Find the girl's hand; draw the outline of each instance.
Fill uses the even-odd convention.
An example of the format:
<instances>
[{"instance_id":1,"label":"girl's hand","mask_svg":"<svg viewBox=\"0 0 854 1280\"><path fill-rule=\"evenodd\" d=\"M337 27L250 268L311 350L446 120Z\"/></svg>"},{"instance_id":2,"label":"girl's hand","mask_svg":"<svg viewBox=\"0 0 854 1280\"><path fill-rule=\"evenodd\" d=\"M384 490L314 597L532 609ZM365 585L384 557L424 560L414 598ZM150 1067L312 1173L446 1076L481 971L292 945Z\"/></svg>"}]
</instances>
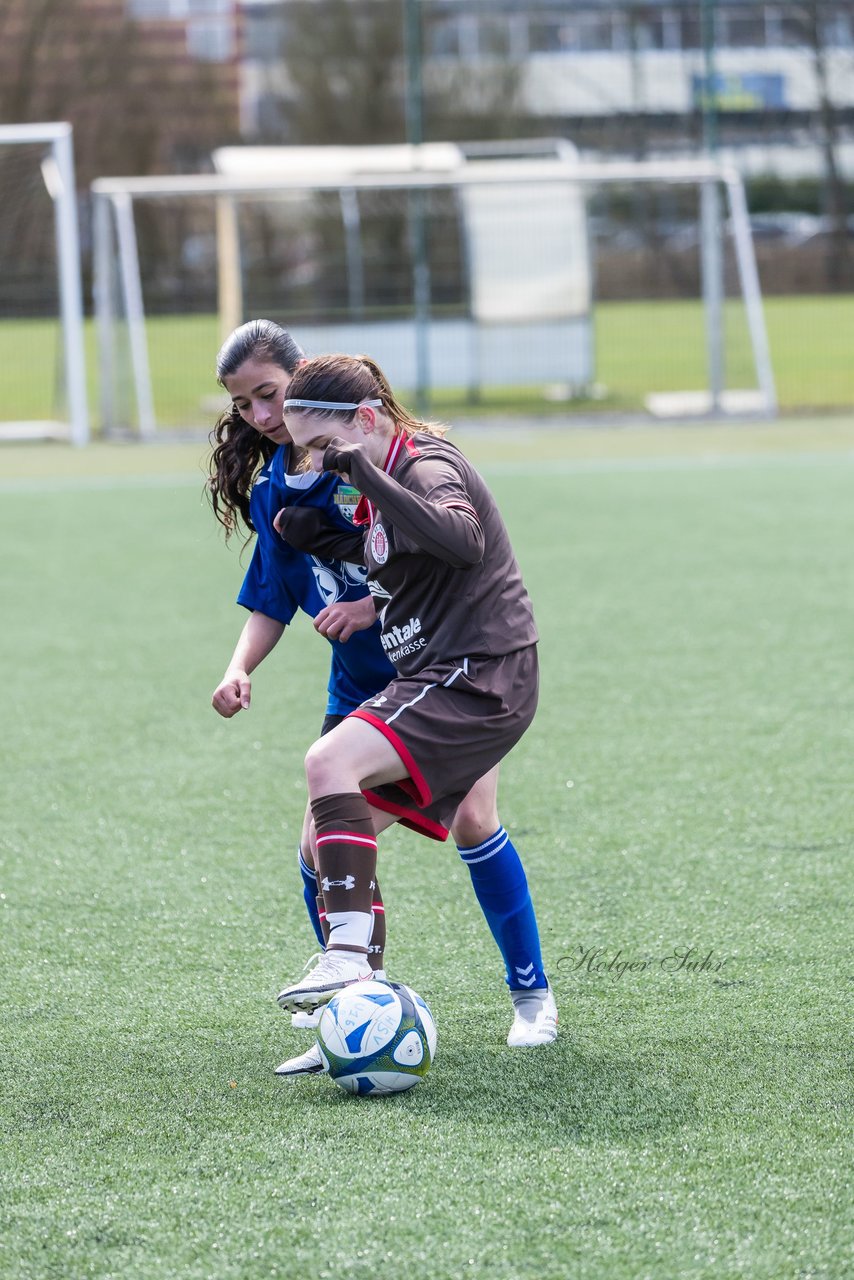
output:
<instances>
[{"instance_id":1,"label":"girl's hand","mask_svg":"<svg viewBox=\"0 0 854 1280\"><path fill-rule=\"evenodd\" d=\"M335 639L344 644L357 631L369 628L376 621L377 615L372 596L368 595L359 600L335 603L321 610L314 620L315 629L329 639Z\"/></svg>"},{"instance_id":2,"label":"girl's hand","mask_svg":"<svg viewBox=\"0 0 854 1280\"><path fill-rule=\"evenodd\" d=\"M323 454L322 466L324 471L336 473L343 476L345 480L349 480L350 461L354 456L365 452L364 445L349 442L336 437L327 444Z\"/></svg>"},{"instance_id":3,"label":"girl's hand","mask_svg":"<svg viewBox=\"0 0 854 1280\"><path fill-rule=\"evenodd\" d=\"M212 706L223 718L231 718L242 709L249 709L251 697L251 682L248 674L243 669L229 669L220 684L212 695Z\"/></svg>"}]
</instances>

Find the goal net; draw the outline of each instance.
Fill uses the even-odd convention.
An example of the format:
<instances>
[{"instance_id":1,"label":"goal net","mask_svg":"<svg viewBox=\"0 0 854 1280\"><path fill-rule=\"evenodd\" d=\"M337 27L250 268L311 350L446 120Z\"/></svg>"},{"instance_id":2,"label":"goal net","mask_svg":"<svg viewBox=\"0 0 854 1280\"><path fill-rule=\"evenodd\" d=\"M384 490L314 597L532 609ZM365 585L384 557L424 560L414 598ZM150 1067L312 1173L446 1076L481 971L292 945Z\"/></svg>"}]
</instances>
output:
<instances>
[{"instance_id":1,"label":"goal net","mask_svg":"<svg viewBox=\"0 0 854 1280\"><path fill-rule=\"evenodd\" d=\"M103 427L151 434L161 427L208 427L223 402L212 373L218 345L237 324L257 315L280 321L311 355L332 351L368 352L383 366L402 395L440 411L451 400L540 412L552 401L651 413L775 412L775 399L750 232L739 175L708 161L615 165L582 163L568 143L427 145L421 148L235 148L215 153L216 174L169 178L103 179L94 184L96 299Z\"/></svg>"},{"instance_id":2,"label":"goal net","mask_svg":"<svg viewBox=\"0 0 854 1280\"><path fill-rule=\"evenodd\" d=\"M79 236L70 125L63 123L0 126L0 187L4 191L0 227L0 439L65 438L82 445L88 438Z\"/></svg>"}]
</instances>

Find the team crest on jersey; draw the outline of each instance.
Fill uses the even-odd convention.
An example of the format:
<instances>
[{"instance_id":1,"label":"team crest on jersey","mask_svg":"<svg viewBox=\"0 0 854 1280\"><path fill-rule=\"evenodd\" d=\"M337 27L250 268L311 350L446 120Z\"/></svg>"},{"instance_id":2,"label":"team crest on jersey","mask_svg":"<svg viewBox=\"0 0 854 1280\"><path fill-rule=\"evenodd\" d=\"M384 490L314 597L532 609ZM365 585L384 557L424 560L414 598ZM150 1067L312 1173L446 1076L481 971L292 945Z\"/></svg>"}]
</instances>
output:
<instances>
[{"instance_id":1,"label":"team crest on jersey","mask_svg":"<svg viewBox=\"0 0 854 1280\"><path fill-rule=\"evenodd\" d=\"M339 513L352 524L361 493L354 486L346 484L340 484L334 494L334 501Z\"/></svg>"},{"instance_id":2,"label":"team crest on jersey","mask_svg":"<svg viewBox=\"0 0 854 1280\"><path fill-rule=\"evenodd\" d=\"M385 564L388 558L389 552L389 542L387 534L382 524L377 521L372 527L370 535L370 547L372 557L377 564Z\"/></svg>"}]
</instances>

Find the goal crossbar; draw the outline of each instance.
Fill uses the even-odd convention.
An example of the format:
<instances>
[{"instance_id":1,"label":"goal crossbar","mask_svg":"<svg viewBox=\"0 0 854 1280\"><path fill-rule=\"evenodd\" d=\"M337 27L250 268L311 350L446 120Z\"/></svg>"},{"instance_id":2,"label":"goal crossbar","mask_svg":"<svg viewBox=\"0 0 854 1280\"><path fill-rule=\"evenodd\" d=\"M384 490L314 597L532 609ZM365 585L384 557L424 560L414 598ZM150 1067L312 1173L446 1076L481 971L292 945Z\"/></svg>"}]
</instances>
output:
<instances>
[{"instance_id":1,"label":"goal crossbar","mask_svg":"<svg viewBox=\"0 0 854 1280\"><path fill-rule=\"evenodd\" d=\"M320 173L315 169L273 177L213 174L158 177L103 177L92 184L95 209L95 293L102 357L109 355L112 314L112 258L110 240L114 226L118 242L118 268L128 323L140 434L152 435L155 427L148 367L139 265L132 243L132 201L187 196L210 196L226 201L318 191L399 191L430 188L454 188L525 182L536 184L562 183L596 187L637 182L696 186L704 193L725 192L758 392L760 412L772 418L777 412L777 398L759 279L743 181L737 168L714 157L666 161L588 162L568 155L545 159L493 160L451 168L423 165L405 172ZM720 281L712 278L721 266L711 243L720 230L703 215L704 271L703 295L709 350L713 353L722 327L722 291ZM722 389L716 382L712 357L711 404L719 409Z\"/></svg>"}]
</instances>

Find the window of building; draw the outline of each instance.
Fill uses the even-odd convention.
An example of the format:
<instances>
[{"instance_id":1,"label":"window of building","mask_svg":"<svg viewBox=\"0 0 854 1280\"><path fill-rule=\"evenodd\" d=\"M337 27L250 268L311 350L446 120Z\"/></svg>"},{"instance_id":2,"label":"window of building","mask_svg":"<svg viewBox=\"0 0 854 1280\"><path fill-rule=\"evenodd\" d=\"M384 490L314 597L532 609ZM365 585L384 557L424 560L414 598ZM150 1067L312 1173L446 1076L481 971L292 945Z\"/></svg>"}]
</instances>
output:
<instances>
[{"instance_id":1,"label":"window of building","mask_svg":"<svg viewBox=\"0 0 854 1280\"><path fill-rule=\"evenodd\" d=\"M477 28L477 41L478 53L483 56L498 57L507 57L510 51L510 25L507 17L481 15L478 21Z\"/></svg>"},{"instance_id":2,"label":"window of building","mask_svg":"<svg viewBox=\"0 0 854 1280\"><path fill-rule=\"evenodd\" d=\"M851 48L854 43L854 14L849 4L843 8L838 7L825 14L822 34L824 42L827 47L834 47Z\"/></svg>"},{"instance_id":3,"label":"window of building","mask_svg":"<svg viewBox=\"0 0 854 1280\"><path fill-rule=\"evenodd\" d=\"M703 28L701 12L697 11L684 11L680 16L680 41L682 49L691 50L703 49Z\"/></svg>"},{"instance_id":4,"label":"window of building","mask_svg":"<svg viewBox=\"0 0 854 1280\"><path fill-rule=\"evenodd\" d=\"M760 7L746 7L744 11L728 9L718 11L718 28L717 37L720 47L739 48L760 48L765 46L766 30L764 12Z\"/></svg>"},{"instance_id":5,"label":"window of building","mask_svg":"<svg viewBox=\"0 0 854 1280\"><path fill-rule=\"evenodd\" d=\"M184 0L190 17L195 17L219 15L230 15L232 10L232 0Z\"/></svg>"},{"instance_id":6,"label":"window of building","mask_svg":"<svg viewBox=\"0 0 854 1280\"><path fill-rule=\"evenodd\" d=\"M461 34L459 17L449 17L427 23L425 34L425 44L427 52L431 56L442 58L455 58L461 55Z\"/></svg>"},{"instance_id":7,"label":"window of building","mask_svg":"<svg viewBox=\"0 0 854 1280\"><path fill-rule=\"evenodd\" d=\"M556 53L572 51L575 47L576 29L574 24L568 17L560 16L536 15L531 18L529 26L529 48L532 53Z\"/></svg>"},{"instance_id":8,"label":"window of building","mask_svg":"<svg viewBox=\"0 0 854 1280\"><path fill-rule=\"evenodd\" d=\"M168 20L183 21L196 17L231 15L233 5L232 0L126 0L128 13L131 18L143 21Z\"/></svg>"},{"instance_id":9,"label":"window of building","mask_svg":"<svg viewBox=\"0 0 854 1280\"><path fill-rule=\"evenodd\" d=\"M766 42L767 47L773 48L802 46L807 43L807 29L805 19L795 15L778 6L766 6L765 16Z\"/></svg>"},{"instance_id":10,"label":"window of building","mask_svg":"<svg viewBox=\"0 0 854 1280\"><path fill-rule=\"evenodd\" d=\"M277 61L282 55L284 43L284 22L281 12L271 7L245 9L244 27L246 56L249 60L266 63Z\"/></svg>"},{"instance_id":11,"label":"window of building","mask_svg":"<svg viewBox=\"0 0 854 1280\"><path fill-rule=\"evenodd\" d=\"M186 30L187 48L189 56L198 61L220 62L229 60L234 55L234 26L231 18L198 18L188 21Z\"/></svg>"},{"instance_id":12,"label":"window of building","mask_svg":"<svg viewBox=\"0 0 854 1280\"><path fill-rule=\"evenodd\" d=\"M662 48L670 50L681 50L682 44L680 14L675 10L664 10L661 15L662 27Z\"/></svg>"},{"instance_id":13,"label":"window of building","mask_svg":"<svg viewBox=\"0 0 854 1280\"><path fill-rule=\"evenodd\" d=\"M184 19L187 15L187 0L127 0L127 13L133 20L150 21L176 19Z\"/></svg>"}]
</instances>

